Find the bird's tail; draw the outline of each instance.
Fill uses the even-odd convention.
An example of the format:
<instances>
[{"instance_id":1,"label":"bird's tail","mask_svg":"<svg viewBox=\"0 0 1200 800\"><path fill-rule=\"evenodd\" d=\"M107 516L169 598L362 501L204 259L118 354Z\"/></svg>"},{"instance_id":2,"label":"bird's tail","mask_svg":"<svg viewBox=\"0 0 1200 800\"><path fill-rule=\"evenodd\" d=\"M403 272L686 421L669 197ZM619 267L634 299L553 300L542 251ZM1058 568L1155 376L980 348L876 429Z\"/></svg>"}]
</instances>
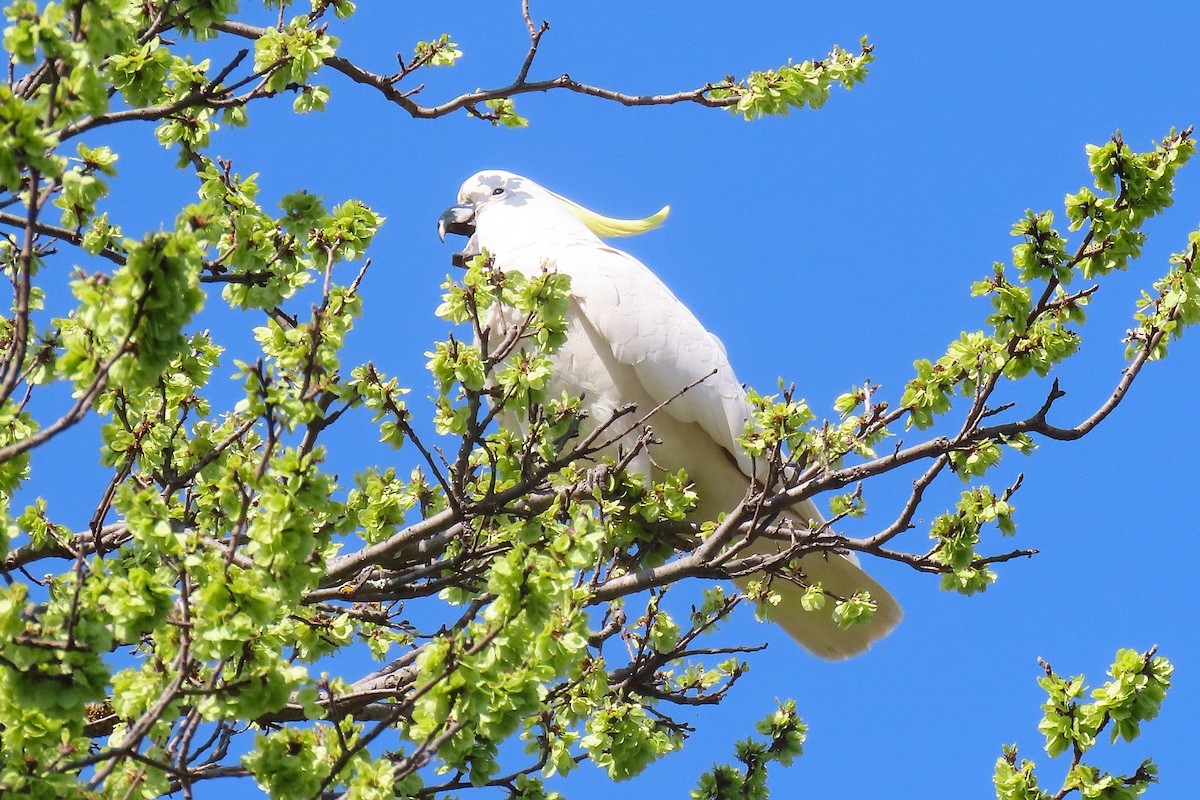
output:
<instances>
[{"instance_id":1,"label":"bird's tail","mask_svg":"<svg viewBox=\"0 0 1200 800\"><path fill-rule=\"evenodd\" d=\"M869 650L872 643L886 636L901 620L902 610L890 593L858 566L852 556L833 553L812 553L798 560L797 564L807 583L819 582L828 597L822 610L805 611L801 601L805 591L802 587L781 577L775 577L770 588L782 598L780 603L767 609L767 616L804 647L819 657L830 660L846 659ZM848 598L860 591L868 592L877 609L870 621L856 623L847 628L839 627L832 614L836 601L832 598ZM765 537L761 537L739 553L739 557L754 555L773 555L780 551L782 545ZM762 580L762 572L734 581L742 588L751 580Z\"/></svg>"}]
</instances>

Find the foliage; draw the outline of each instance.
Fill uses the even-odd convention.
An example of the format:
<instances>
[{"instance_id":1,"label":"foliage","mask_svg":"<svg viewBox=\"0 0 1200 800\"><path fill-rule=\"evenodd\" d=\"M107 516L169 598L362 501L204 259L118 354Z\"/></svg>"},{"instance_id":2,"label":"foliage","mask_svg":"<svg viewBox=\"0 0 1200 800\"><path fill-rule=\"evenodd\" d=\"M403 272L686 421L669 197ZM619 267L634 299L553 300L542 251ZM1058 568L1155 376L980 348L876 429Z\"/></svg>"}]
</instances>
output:
<instances>
[{"instance_id":1,"label":"foliage","mask_svg":"<svg viewBox=\"0 0 1200 800\"><path fill-rule=\"evenodd\" d=\"M992 566L1028 551L983 555L987 527L1013 534L1012 492L977 483L1011 451L1028 455L1038 438L1078 439L1111 413L1142 366L1199 317L1195 235L1140 304L1128 341L1130 362L1111 400L1074 428L1048 422L1058 387L1031 417L998 419L997 391L1031 374L1045 376L1077 351L1084 312L1105 277L1140 255L1143 222L1169 206L1174 175L1195 150L1189 129L1141 153L1117 138L1088 152L1095 185L1067 198L1068 243L1044 211L1018 221L1012 267L999 266L974 289L993 306L983 330L966 333L936 360L921 360L894 409L868 384L837 399L832 420L822 420L789 389L757 399L759 410L743 442L777 479L720 520L692 521L697 499L682 473L655 480L586 459L652 413L626 408L583 435L579 398L547 396L552 352L563 343L570 283L557 273L502 274L482 255L447 283L441 317L472 329L472 344L452 335L429 350L437 447L418 436L400 384L370 364L342 364L342 346L360 313L365 254L384 219L356 199L333 206L300 188L264 209L256 178L213 156L209 139L218 126L244 127L258 102L291 93L295 112L321 112L333 90L316 80L342 75L419 119L462 112L504 126L525 125L513 98L532 91L565 90L639 106L689 102L754 117L824 104L832 86L860 83L873 56L870 46L665 96L636 97L562 78L528 80L546 24L536 25L523 5L531 48L514 83L427 106L403 82L462 55L447 33L417 43L393 75L374 74L339 55L335 23L354 14L349 0L269 1L262 21L233 1L16 0L7 4L4 46L15 66L0 93L0 261L14 292L0 329L0 536L8 584L0 592L0 789L33 797L153 797L222 779L251 777L273 797L430 797L490 785L527 800L558 796L542 782L588 759L622 781L683 744L690 729L671 708L720 703L745 671L752 647L714 645L703 639L747 599L713 584L686 616L664 600L682 578L719 579L765 566L739 551L788 505L827 493L830 525L794 533L794 548L768 568L777 580L802 580L787 562L809 552L848 549L942 575L943 587L971 594L997 579ZM1123 652L1093 704L1076 704L1083 685L1047 674L1049 750L1075 749L1069 785L1089 796L1118 796L1153 777L1148 765L1130 780L1089 772L1080 759L1103 727L1128 740L1158 710L1170 666ZM196 199L163 231L130 237L105 206L120 160L104 137L113 126L148 121L196 184ZM40 498L14 509L14 496L53 478L31 472L30 453L90 415L101 421L96 448L112 479L85 530L55 522ZM719 766L701 779L696 798L765 797L767 766L799 755L806 729L787 700L734 753L741 767ZM416 467L368 467L345 486L326 468L331 429L347 414L372 419L383 442L415 452ZM870 538L847 538L833 527L867 512L860 482L918 462L925 466L901 515ZM927 487L947 469L969 483L959 503L932 524L933 549L899 547ZM229 359L230 341L191 323L205 304L221 304L252 333L260 353L250 360ZM69 256L89 264L72 279L73 305L55 318L43 313L46 267ZM835 597L807 584L804 604L817 612L828 604L847 626L872 613L869 597ZM1001 796L1040 797L1014 750L997 771ZM926 430L940 424L955 432L892 449L898 427ZM224 404L213 380L237 370L238 399ZM369 653L378 668L355 676L351 653ZM223 62L214 43L250 43ZM487 323L497 313L513 322L505 337ZM525 759L501 746L516 737Z\"/></svg>"},{"instance_id":2,"label":"foliage","mask_svg":"<svg viewBox=\"0 0 1200 800\"><path fill-rule=\"evenodd\" d=\"M864 37L861 43L861 54L854 55L836 46L826 58L818 61L805 61L800 64L789 63L779 69L753 73L744 82L729 78L714 87L711 96L720 100L737 100L728 109L750 120L767 116L786 115L791 108L821 108L828 99L832 85L839 84L848 90L866 79L868 65L873 61L873 48Z\"/></svg>"},{"instance_id":3,"label":"foliage","mask_svg":"<svg viewBox=\"0 0 1200 800\"><path fill-rule=\"evenodd\" d=\"M807 728L797 715L794 701L789 700L780 704L779 709L756 725L757 733L770 737L766 743L747 739L736 744L736 759L743 764L744 770L721 764L701 777L698 788L691 793L693 800L733 800L737 799L756 800L770 796L766 785L767 765L774 760L787 767L794 758L801 754Z\"/></svg>"},{"instance_id":4,"label":"foliage","mask_svg":"<svg viewBox=\"0 0 1200 800\"><path fill-rule=\"evenodd\" d=\"M1042 708L1046 713L1038 728L1046 737L1045 749L1051 758L1070 751L1071 759L1061 790L1053 796L1039 788L1032 761L1019 760L1016 746L1006 746L1002 757L997 761L994 782L999 800L1040 800L1063 796L1078 791L1081 797L1115 800L1133 800L1144 792L1149 784L1157 781L1157 769L1151 760L1143 761L1131 775L1112 775L1082 761L1096 745L1098 734L1111 724L1110 741L1132 741L1140 733L1140 723L1156 717L1170 682L1173 667L1166 659L1154 655L1154 649L1143 654L1126 649L1119 651L1108 673L1110 680L1090 693L1093 703L1078 702L1088 692L1082 675L1064 680L1043 662L1045 676L1038 681L1049 697Z\"/></svg>"}]
</instances>

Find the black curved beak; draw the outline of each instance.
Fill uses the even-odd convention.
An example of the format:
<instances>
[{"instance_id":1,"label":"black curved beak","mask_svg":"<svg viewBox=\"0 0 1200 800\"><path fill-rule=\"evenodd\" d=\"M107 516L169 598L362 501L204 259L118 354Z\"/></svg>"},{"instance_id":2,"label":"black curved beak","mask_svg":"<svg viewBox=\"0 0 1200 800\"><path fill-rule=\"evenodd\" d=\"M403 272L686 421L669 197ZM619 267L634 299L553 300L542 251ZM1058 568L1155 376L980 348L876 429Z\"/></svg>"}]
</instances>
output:
<instances>
[{"instance_id":1,"label":"black curved beak","mask_svg":"<svg viewBox=\"0 0 1200 800\"><path fill-rule=\"evenodd\" d=\"M473 204L463 203L448 208L440 217L437 226L439 240L444 241L447 233L471 237L475 231L474 221L475 211Z\"/></svg>"}]
</instances>

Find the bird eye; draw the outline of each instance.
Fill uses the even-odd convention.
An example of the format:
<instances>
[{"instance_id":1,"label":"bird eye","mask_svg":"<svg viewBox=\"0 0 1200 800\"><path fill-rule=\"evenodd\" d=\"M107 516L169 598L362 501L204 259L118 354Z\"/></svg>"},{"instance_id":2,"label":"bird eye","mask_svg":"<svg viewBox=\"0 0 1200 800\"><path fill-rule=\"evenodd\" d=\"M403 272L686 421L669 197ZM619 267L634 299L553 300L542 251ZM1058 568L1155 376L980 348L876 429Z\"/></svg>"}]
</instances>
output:
<instances>
[{"instance_id":1,"label":"bird eye","mask_svg":"<svg viewBox=\"0 0 1200 800\"><path fill-rule=\"evenodd\" d=\"M497 196L503 194L505 190L503 187L498 187L493 190L492 195Z\"/></svg>"}]
</instances>

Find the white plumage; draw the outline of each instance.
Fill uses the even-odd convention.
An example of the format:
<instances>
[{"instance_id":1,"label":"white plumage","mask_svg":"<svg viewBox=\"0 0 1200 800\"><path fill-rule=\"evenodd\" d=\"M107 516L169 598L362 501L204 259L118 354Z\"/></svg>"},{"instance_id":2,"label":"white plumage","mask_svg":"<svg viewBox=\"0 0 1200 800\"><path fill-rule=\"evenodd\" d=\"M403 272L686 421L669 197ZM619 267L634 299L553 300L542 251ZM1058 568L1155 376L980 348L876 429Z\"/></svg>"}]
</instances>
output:
<instances>
[{"instance_id":1,"label":"white plumage","mask_svg":"<svg viewBox=\"0 0 1200 800\"><path fill-rule=\"evenodd\" d=\"M440 229L475 233L469 250L487 249L499 270L533 274L545 264L572 279L566 344L553 356L552 397L563 391L582 398L591 425L608 420L614 411L633 403L643 415L673 397L649 422L657 442L630 462L631 469L655 477L684 468L702 501L696 517L710 519L733 508L744 497L755 467L738 443L751 408L722 345L650 270L633 257L604 243L593 231L616 232L621 224L589 212L527 179L502 171L483 171L469 178L459 190L459 204L443 215ZM902 615L895 600L848 557L833 554L805 556L798 564L808 581L818 581L833 597L848 597L859 590L869 591L878 608L871 622L840 630L830 615L834 602L828 602L824 611L806 612L800 607L801 588L779 578L771 585L784 599L768 615L810 651L824 658L844 658L862 652L896 625ZM762 537L739 555L776 552L779 545ZM816 508L809 501L794 508L798 519L821 520ZM640 431L633 430L613 450L631 446ZM488 324L501 327L503 320L494 315Z\"/></svg>"}]
</instances>

